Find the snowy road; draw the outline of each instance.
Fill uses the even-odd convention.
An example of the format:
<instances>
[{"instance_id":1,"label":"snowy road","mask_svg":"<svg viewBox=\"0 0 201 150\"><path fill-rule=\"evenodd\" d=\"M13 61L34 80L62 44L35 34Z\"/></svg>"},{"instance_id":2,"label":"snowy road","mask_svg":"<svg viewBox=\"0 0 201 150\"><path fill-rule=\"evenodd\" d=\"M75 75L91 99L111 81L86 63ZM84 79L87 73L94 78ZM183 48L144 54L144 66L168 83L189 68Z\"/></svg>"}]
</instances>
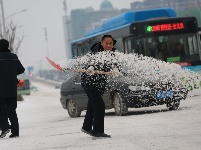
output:
<instances>
[{"instance_id":1,"label":"snowy road","mask_svg":"<svg viewBox=\"0 0 201 150\"><path fill-rule=\"evenodd\" d=\"M113 110L106 111L105 124L105 132L112 135L112 139L106 139L92 140L92 138L80 131L83 121L85 112L83 112L80 118L70 118L67 113L62 107L59 100L59 90L49 85L42 83L33 82L33 85L35 85L39 88L39 92L34 92L29 96L24 96L24 101L18 103L18 109L17 109L20 125L20 138L10 139L9 140L8 135L4 138L0 140L0 150L53 150L57 149L72 150L90 150L94 149L99 150L104 150L108 149L113 150L201 150L201 96L189 97L185 101L181 101L180 109L176 111L168 111L165 105L161 106L137 109L129 109L129 112L127 116L119 117L115 115ZM197 93L201 95L201 91L198 89Z\"/></svg>"}]
</instances>

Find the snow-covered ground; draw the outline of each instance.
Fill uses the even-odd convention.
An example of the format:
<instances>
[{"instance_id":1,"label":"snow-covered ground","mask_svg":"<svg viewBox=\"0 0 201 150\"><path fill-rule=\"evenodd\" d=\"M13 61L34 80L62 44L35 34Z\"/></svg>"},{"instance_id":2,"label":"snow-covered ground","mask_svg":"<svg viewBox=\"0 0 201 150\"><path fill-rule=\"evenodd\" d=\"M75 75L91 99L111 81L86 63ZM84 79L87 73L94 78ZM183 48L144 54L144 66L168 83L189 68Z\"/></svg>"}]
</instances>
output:
<instances>
[{"instance_id":1,"label":"snow-covered ground","mask_svg":"<svg viewBox=\"0 0 201 150\"><path fill-rule=\"evenodd\" d=\"M0 140L0 150L52 150L59 149L70 150L104 150L108 149L113 150L201 150L201 90L197 90L190 92L188 97L185 101L181 101L180 109L176 111L168 111L165 105L153 107L136 109L129 109L128 115L120 117L115 115L113 110L107 110L105 118L105 132L112 135L112 139L102 139L94 140L89 136L80 131L84 118L85 111L84 113L83 111L81 117L77 118L70 118L67 113L67 111L62 108L59 98L60 98L59 91L52 86L43 83L33 82L32 84L38 87L40 91L34 92L29 96L24 96L25 101L18 102L18 107L17 111L20 125L20 138L9 139L9 134L4 138Z\"/></svg>"}]
</instances>

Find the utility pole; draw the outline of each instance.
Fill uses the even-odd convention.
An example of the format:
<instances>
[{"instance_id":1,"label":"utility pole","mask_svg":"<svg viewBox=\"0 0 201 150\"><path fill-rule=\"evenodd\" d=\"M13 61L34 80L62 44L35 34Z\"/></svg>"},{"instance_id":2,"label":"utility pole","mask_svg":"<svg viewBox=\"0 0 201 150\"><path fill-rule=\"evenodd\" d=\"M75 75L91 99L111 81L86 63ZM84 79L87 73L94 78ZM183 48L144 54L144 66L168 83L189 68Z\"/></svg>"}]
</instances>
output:
<instances>
[{"instance_id":1,"label":"utility pole","mask_svg":"<svg viewBox=\"0 0 201 150\"><path fill-rule=\"evenodd\" d=\"M64 14L65 14L63 18L64 24L64 31L65 45L65 49L67 61L71 56L71 52L69 44L70 38L69 22L68 18L67 5L66 0L64 0L63 3Z\"/></svg>"},{"instance_id":2,"label":"utility pole","mask_svg":"<svg viewBox=\"0 0 201 150\"><path fill-rule=\"evenodd\" d=\"M48 42L47 29L48 28L44 28L44 32L46 44L47 56L45 56L49 58L49 53ZM48 63L48 68L50 71L50 65Z\"/></svg>"},{"instance_id":3,"label":"utility pole","mask_svg":"<svg viewBox=\"0 0 201 150\"><path fill-rule=\"evenodd\" d=\"M6 31L5 22L4 13L3 0L0 0L1 6L1 17L2 21L1 19L2 27L2 34L4 39L8 39Z\"/></svg>"},{"instance_id":4,"label":"utility pole","mask_svg":"<svg viewBox=\"0 0 201 150\"><path fill-rule=\"evenodd\" d=\"M66 17L67 15L67 7L66 0L64 0L63 5L64 10L65 14Z\"/></svg>"}]
</instances>

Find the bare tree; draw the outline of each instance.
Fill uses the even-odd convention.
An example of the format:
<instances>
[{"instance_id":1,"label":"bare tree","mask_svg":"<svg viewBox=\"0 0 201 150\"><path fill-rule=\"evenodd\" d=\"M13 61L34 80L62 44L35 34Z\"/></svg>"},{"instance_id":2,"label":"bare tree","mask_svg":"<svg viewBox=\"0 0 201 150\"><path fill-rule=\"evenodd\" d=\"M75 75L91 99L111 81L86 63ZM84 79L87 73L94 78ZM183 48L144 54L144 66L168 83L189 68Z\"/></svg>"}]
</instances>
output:
<instances>
[{"instance_id":1,"label":"bare tree","mask_svg":"<svg viewBox=\"0 0 201 150\"><path fill-rule=\"evenodd\" d=\"M10 43L9 48L12 53L17 54L18 54L19 47L20 47L22 42L24 38L24 32L21 36L17 35L17 30L18 26L15 24L14 24L12 20L7 24L6 28L6 32L8 39L7 39L9 42ZM3 37L2 32L0 36L2 39Z\"/></svg>"}]
</instances>

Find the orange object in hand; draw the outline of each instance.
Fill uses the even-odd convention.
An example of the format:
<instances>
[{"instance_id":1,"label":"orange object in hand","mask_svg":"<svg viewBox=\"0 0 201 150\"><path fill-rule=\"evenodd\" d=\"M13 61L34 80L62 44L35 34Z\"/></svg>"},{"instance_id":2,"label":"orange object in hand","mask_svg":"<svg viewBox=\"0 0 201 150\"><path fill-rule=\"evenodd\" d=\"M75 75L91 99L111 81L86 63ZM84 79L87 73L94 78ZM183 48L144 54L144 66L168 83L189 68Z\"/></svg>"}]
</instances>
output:
<instances>
[{"instance_id":1,"label":"orange object in hand","mask_svg":"<svg viewBox=\"0 0 201 150\"><path fill-rule=\"evenodd\" d=\"M24 84L24 80L19 80L18 85L18 87L22 87Z\"/></svg>"}]
</instances>

